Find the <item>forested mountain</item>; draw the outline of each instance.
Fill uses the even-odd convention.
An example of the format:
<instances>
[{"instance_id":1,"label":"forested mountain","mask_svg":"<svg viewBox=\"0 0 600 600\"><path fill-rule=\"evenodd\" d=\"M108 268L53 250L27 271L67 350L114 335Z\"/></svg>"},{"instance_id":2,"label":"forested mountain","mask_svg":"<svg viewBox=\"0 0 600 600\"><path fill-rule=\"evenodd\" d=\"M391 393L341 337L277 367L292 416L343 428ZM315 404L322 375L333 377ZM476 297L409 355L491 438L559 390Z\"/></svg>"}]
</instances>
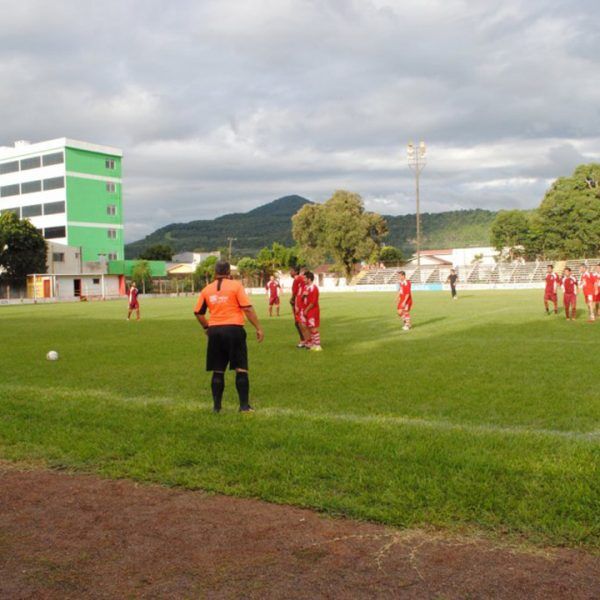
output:
<instances>
[{"instance_id":1,"label":"forested mountain","mask_svg":"<svg viewBox=\"0 0 600 600\"><path fill-rule=\"evenodd\" d=\"M171 224L157 230L145 238L127 245L125 254L129 258L136 258L146 247L158 244L168 244L177 252L187 250L213 250L227 246L227 237L237 238L234 244L235 254L253 256L262 248L276 242L289 246L293 245L291 230L291 218L302 206L310 201L300 196L294 195L283 197L245 213L233 213L213 219ZM497 213L480 209L422 214L422 248L437 248L489 245L491 224ZM390 231L385 243L401 248L406 256L414 250L416 234L415 214L398 216L385 216Z\"/></svg>"},{"instance_id":2,"label":"forested mountain","mask_svg":"<svg viewBox=\"0 0 600 600\"><path fill-rule=\"evenodd\" d=\"M202 220L171 224L157 230L143 239L127 245L125 250L127 258L136 258L145 248L159 243L167 244L176 252L197 250L210 251L226 247L228 243L227 237L235 237L234 246L236 255L254 255L262 248L276 242L289 246L293 245L291 230L291 218L302 206L310 201L300 196L290 195L278 199L245 213L235 213L224 215L213 220Z\"/></svg>"}]
</instances>

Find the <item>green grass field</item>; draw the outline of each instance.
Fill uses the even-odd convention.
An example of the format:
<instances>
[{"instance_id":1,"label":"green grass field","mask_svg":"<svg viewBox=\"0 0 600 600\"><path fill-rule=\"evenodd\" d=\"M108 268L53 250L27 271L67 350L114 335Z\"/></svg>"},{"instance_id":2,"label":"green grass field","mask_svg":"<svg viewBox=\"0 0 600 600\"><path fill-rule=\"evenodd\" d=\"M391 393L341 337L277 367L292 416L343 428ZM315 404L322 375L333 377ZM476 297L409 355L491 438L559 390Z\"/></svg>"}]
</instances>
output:
<instances>
[{"instance_id":1,"label":"green grass field","mask_svg":"<svg viewBox=\"0 0 600 600\"><path fill-rule=\"evenodd\" d=\"M124 302L0 307L0 459L39 461L51 466L288 503L400 526L426 525L507 533L535 543L600 547L600 323L587 324L580 308L580 320L573 323L543 313L541 291L466 292L454 303L446 293L416 293L412 332L403 332L395 314L393 294L333 294L322 296L322 354L295 350L296 336L286 303L283 317L267 320L265 298L256 299L267 338L260 347L249 334L253 415L238 415L233 377L228 375L223 414L213 416L204 359L205 338L192 313L193 298L142 300L143 321L126 323ZM62 359L55 363L44 360L48 349L58 350Z\"/></svg>"}]
</instances>

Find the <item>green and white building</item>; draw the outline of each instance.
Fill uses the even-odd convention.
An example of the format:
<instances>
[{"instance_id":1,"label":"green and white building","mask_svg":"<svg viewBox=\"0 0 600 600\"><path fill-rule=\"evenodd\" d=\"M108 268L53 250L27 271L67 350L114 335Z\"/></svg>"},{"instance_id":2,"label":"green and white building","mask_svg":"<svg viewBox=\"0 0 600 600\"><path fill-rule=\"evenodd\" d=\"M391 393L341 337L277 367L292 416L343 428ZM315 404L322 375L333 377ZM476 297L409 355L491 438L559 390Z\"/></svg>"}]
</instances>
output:
<instances>
[{"instance_id":1,"label":"green and white building","mask_svg":"<svg viewBox=\"0 0 600 600\"><path fill-rule=\"evenodd\" d=\"M124 259L123 217L122 204L122 151L116 148L63 138L38 143L16 142L13 147L0 147L0 213L13 212L21 218L27 218L41 231L47 240L81 249L81 261L115 261Z\"/></svg>"}]
</instances>

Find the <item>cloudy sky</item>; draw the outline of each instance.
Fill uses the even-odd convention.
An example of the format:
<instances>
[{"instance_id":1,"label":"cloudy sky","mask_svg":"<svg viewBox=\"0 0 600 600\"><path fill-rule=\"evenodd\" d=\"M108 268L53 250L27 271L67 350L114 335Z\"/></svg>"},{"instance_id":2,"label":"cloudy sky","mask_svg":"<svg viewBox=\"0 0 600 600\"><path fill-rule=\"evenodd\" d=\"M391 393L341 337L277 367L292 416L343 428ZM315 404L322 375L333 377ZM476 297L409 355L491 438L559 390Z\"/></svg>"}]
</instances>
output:
<instances>
[{"instance_id":1,"label":"cloudy sky","mask_svg":"<svg viewBox=\"0 0 600 600\"><path fill-rule=\"evenodd\" d=\"M0 146L21 138L36 141L63 136L121 147L124 153L127 240L137 239L161 225L250 209L282 195L297 193L321 202L340 187L361 193L370 209L389 214L414 212L414 183L406 162L406 141L424 139L428 146L428 164L423 174L423 211L469 208L535 207L554 177L569 174L577 163L600 159L600 20L596 0L237 0L55 0L0 0Z\"/></svg>"}]
</instances>

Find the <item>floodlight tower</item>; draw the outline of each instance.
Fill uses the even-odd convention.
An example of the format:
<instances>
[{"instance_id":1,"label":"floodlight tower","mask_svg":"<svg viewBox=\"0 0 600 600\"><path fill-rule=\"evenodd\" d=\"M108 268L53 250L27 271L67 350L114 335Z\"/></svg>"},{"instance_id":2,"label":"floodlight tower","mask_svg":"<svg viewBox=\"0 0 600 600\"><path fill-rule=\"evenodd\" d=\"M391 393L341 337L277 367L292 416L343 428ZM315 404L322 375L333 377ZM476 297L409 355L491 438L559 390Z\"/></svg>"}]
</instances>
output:
<instances>
[{"instance_id":1,"label":"floodlight tower","mask_svg":"<svg viewBox=\"0 0 600 600\"><path fill-rule=\"evenodd\" d=\"M426 164L426 145L423 140L416 147L411 140L407 146L407 157L409 168L413 169L415 173L416 199L416 222L417 266L419 270L420 277L420 258L421 236L420 209L420 190L419 186L420 180L420 174Z\"/></svg>"}]
</instances>

